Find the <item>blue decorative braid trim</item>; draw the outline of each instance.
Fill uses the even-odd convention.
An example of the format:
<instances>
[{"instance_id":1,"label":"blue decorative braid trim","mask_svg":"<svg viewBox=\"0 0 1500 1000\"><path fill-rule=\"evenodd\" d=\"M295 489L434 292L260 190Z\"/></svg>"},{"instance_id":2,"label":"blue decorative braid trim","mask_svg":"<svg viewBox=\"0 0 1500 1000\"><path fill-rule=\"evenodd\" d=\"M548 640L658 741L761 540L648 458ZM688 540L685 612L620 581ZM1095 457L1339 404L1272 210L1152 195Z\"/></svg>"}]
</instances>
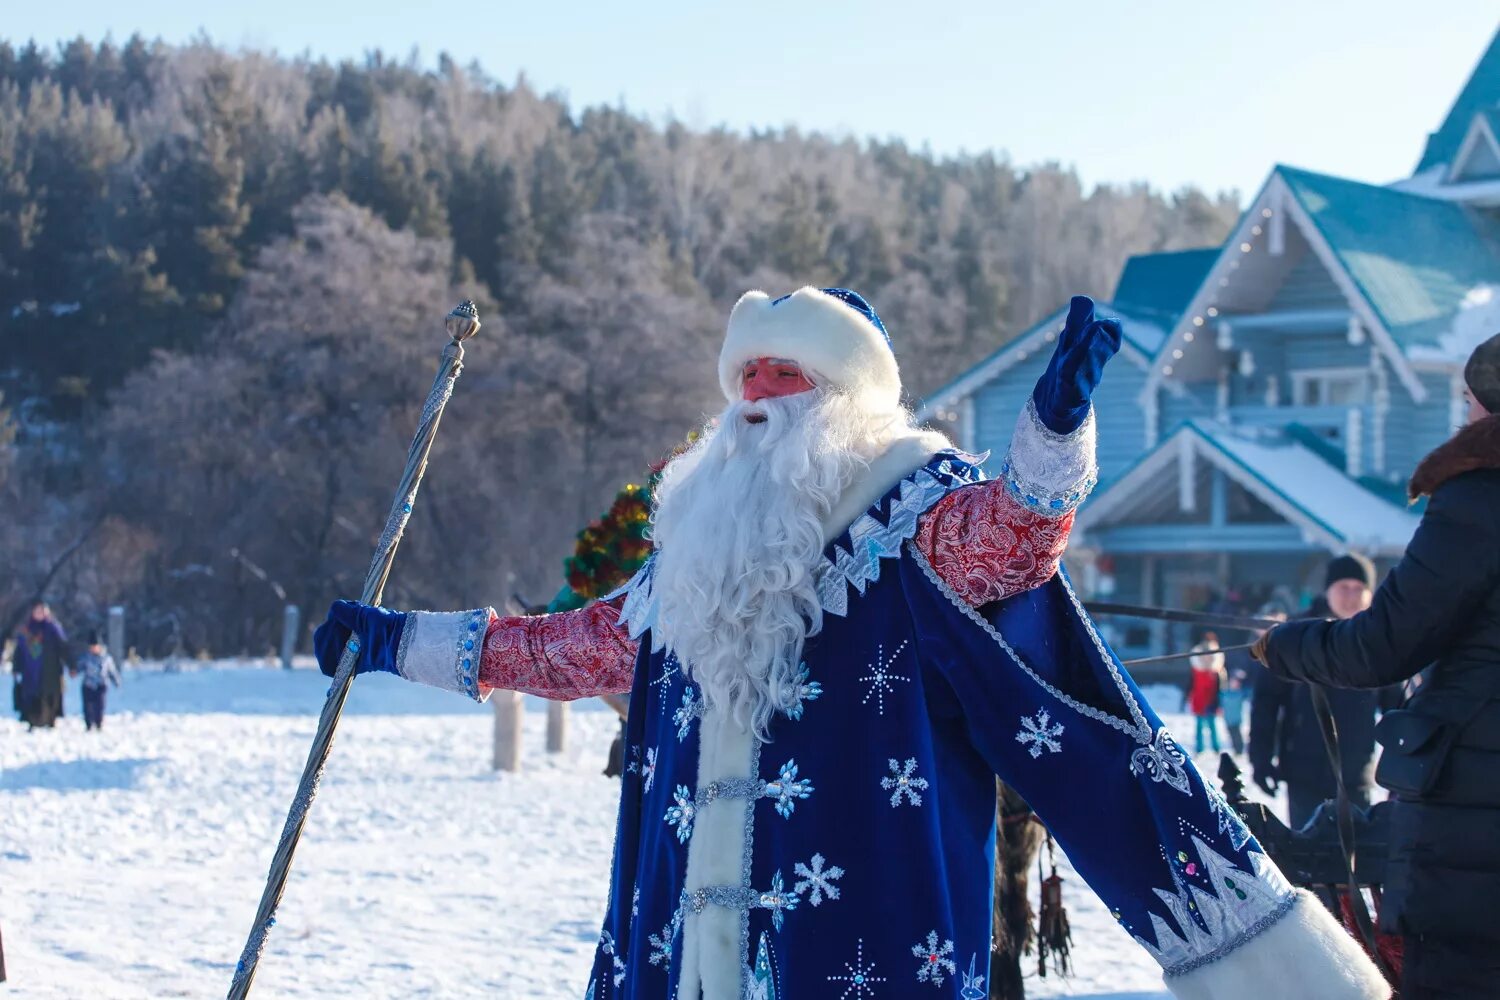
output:
<instances>
[{"instance_id":1,"label":"blue decorative braid trim","mask_svg":"<svg viewBox=\"0 0 1500 1000\"><path fill-rule=\"evenodd\" d=\"M1008 459L1002 464L1001 475L1011 496L1032 512L1051 517L1059 517L1077 508L1097 485L1097 476L1091 475L1076 488L1058 493L1050 493L1020 479Z\"/></svg>"},{"instance_id":2,"label":"blue decorative braid trim","mask_svg":"<svg viewBox=\"0 0 1500 1000\"><path fill-rule=\"evenodd\" d=\"M479 686L479 669L481 661L485 627L489 619L489 610L485 608L472 611L460 634L457 645L457 676L463 691L475 701L483 701Z\"/></svg>"},{"instance_id":3,"label":"blue decorative braid trim","mask_svg":"<svg viewBox=\"0 0 1500 1000\"><path fill-rule=\"evenodd\" d=\"M1092 408L1078 429L1067 435L1059 434L1046 427L1037 414L1034 402L1029 399L1018 420L1001 473L1009 493L1021 504L1033 512L1051 518L1062 517L1079 506L1097 484L1097 466L1095 460L1096 427Z\"/></svg>"},{"instance_id":4,"label":"blue decorative braid trim","mask_svg":"<svg viewBox=\"0 0 1500 1000\"><path fill-rule=\"evenodd\" d=\"M1164 980L1181 976L1223 959L1267 930L1282 919L1297 905L1299 897L1289 894L1274 908L1252 924L1236 937L1195 958L1177 964L1163 971Z\"/></svg>"}]
</instances>

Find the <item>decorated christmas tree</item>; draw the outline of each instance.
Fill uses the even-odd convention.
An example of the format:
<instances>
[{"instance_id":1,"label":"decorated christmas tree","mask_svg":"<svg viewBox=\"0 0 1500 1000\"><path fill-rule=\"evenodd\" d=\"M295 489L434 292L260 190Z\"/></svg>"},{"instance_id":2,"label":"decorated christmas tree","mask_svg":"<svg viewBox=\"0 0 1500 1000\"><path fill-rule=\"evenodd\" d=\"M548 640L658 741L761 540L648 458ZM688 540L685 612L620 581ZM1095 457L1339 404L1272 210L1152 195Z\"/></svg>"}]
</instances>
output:
<instances>
[{"instance_id":1,"label":"decorated christmas tree","mask_svg":"<svg viewBox=\"0 0 1500 1000\"><path fill-rule=\"evenodd\" d=\"M547 607L548 614L582 607L620 587L640 568L652 551L648 531L653 494L662 472L670 460L688 449L702 434L695 429L667 458L653 466L644 485L626 484L617 494L606 512L578 533L573 554L564 560L565 584Z\"/></svg>"}]
</instances>

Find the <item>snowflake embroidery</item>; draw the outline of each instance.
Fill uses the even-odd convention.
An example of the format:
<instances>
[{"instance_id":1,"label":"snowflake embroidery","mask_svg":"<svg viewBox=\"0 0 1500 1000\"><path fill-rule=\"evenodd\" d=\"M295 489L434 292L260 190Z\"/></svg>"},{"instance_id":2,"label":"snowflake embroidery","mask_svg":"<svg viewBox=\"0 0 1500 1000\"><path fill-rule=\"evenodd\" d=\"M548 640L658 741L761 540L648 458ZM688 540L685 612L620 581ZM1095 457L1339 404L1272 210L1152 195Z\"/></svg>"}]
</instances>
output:
<instances>
[{"instance_id":1,"label":"snowflake embroidery","mask_svg":"<svg viewBox=\"0 0 1500 1000\"><path fill-rule=\"evenodd\" d=\"M615 942L612 936L607 930L601 933L600 947L605 954L612 957L613 973L613 983L618 988L622 984L625 977L626 965L617 952Z\"/></svg>"},{"instance_id":2,"label":"snowflake embroidery","mask_svg":"<svg viewBox=\"0 0 1500 1000\"><path fill-rule=\"evenodd\" d=\"M790 758L780 769L778 778L765 783L765 795L776 799L774 810L784 818L789 818L795 810L795 800L808 798L814 790L811 780L798 778L798 765Z\"/></svg>"},{"instance_id":3,"label":"snowflake embroidery","mask_svg":"<svg viewBox=\"0 0 1500 1000\"><path fill-rule=\"evenodd\" d=\"M1064 727L1059 723L1052 723L1048 711L1044 708L1039 710L1034 718L1023 716L1021 722L1024 728L1015 734L1015 741L1027 746L1030 756L1034 759L1040 758L1044 749L1053 753L1059 753L1063 747L1058 739L1064 731Z\"/></svg>"},{"instance_id":4,"label":"snowflake embroidery","mask_svg":"<svg viewBox=\"0 0 1500 1000\"><path fill-rule=\"evenodd\" d=\"M648 960L649 964L655 966L660 965L664 971L669 970L677 928L678 917L674 916L663 928L660 934L649 935L648 942L652 950Z\"/></svg>"},{"instance_id":5,"label":"snowflake embroidery","mask_svg":"<svg viewBox=\"0 0 1500 1000\"><path fill-rule=\"evenodd\" d=\"M902 804L903 798L914 806L920 806L923 802L919 791L926 790L929 786L928 780L914 775L917 763L916 758L908 758L902 765L895 759L889 759L888 764L891 774L881 779L881 788L891 791L890 804L893 808Z\"/></svg>"},{"instance_id":6,"label":"snowflake embroidery","mask_svg":"<svg viewBox=\"0 0 1500 1000\"><path fill-rule=\"evenodd\" d=\"M839 1000L862 1000L875 996L872 984L886 982L886 977L873 975L874 962L867 964L863 961L862 950L862 938L857 943L857 955L855 963L844 962L846 974L826 976L828 982L841 982L846 984Z\"/></svg>"},{"instance_id":7,"label":"snowflake embroidery","mask_svg":"<svg viewBox=\"0 0 1500 1000\"><path fill-rule=\"evenodd\" d=\"M815 853L807 864L797 861L794 865L794 876L799 877L792 890L800 896L804 891L811 890L808 901L814 907L820 905L825 895L830 900L839 899L839 889L831 883L846 874L841 867L831 866L825 869L825 858L820 854Z\"/></svg>"},{"instance_id":8,"label":"snowflake embroidery","mask_svg":"<svg viewBox=\"0 0 1500 1000\"><path fill-rule=\"evenodd\" d=\"M678 785L674 792L674 804L668 808L664 816L665 821L676 828L676 836L680 843L684 843L690 838L696 809L691 791L685 785Z\"/></svg>"},{"instance_id":9,"label":"snowflake embroidery","mask_svg":"<svg viewBox=\"0 0 1500 1000\"><path fill-rule=\"evenodd\" d=\"M783 925L785 911L795 910L800 898L793 892L787 892L781 872L778 870L773 877L768 890L760 894L759 907L772 910L772 924L779 933Z\"/></svg>"},{"instance_id":10,"label":"snowflake embroidery","mask_svg":"<svg viewBox=\"0 0 1500 1000\"><path fill-rule=\"evenodd\" d=\"M639 905L641 894L639 884L633 888L631 910L632 917L639 917Z\"/></svg>"},{"instance_id":11,"label":"snowflake embroidery","mask_svg":"<svg viewBox=\"0 0 1500 1000\"><path fill-rule=\"evenodd\" d=\"M679 741L685 740L689 732L692 721L701 714L703 707L701 700L697 699L695 689L690 686L684 690L681 706L674 712L673 721L677 728L677 737Z\"/></svg>"},{"instance_id":12,"label":"snowflake embroidery","mask_svg":"<svg viewBox=\"0 0 1500 1000\"><path fill-rule=\"evenodd\" d=\"M1183 765L1187 758L1165 727L1158 729L1152 742L1138 748L1132 753L1129 767L1131 773L1137 775L1144 774L1156 782L1163 782L1191 797L1189 780Z\"/></svg>"},{"instance_id":13,"label":"snowflake embroidery","mask_svg":"<svg viewBox=\"0 0 1500 1000\"><path fill-rule=\"evenodd\" d=\"M640 768L640 772L643 778L643 791L649 793L653 787L657 761L657 748L649 748L646 752L645 761Z\"/></svg>"},{"instance_id":14,"label":"snowflake embroidery","mask_svg":"<svg viewBox=\"0 0 1500 1000\"><path fill-rule=\"evenodd\" d=\"M933 930L927 935L925 943L921 942L912 946L912 954L920 959L922 963L916 975L918 982L928 982L939 988L944 981L944 971L949 975L957 974L956 964L950 957L953 953L954 946L952 940L944 940L939 947L937 931Z\"/></svg>"},{"instance_id":15,"label":"snowflake embroidery","mask_svg":"<svg viewBox=\"0 0 1500 1000\"><path fill-rule=\"evenodd\" d=\"M877 713L883 716L884 698L887 694L894 694L893 681L909 682L911 678L891 672L891 667L909 642L904 640L889 658L883 658L883 647L878 645L876 661L870 665L871 673L857 680L870 685L861 703L866 705L873 696L877 701Z\"/></svg>"},{"instance_id":16,"label":"snowflake embroidery","mask_svg":"<svg viewBox=\"0 0 1500 1000\"><path fill-rule=\"evenodd\" d=\"M794 703L786 712L787 717L794 721L799 721L803 716L805 708L805 703L815 700L822 694L822 688L819 682L809 680L809 671L804 661L799 666L799 671L794 681Z\"/></svg>"},{"instance_id":17,"label":"snowflake embroidery","mask_svg":"<svg viewBox=\"0 0 1500 1000\"><path fill-rule=\"evenodd\" d=\"M669 652L663 659L661 676L651 681L650 686L659 686L661 690L661 695L658 699L661 714L664 715L667 702L666 689L672 678L678 671L678 663L674 654Z\"/></svg>"},{"instance_id":18,"label":"snowflake embroidery","mask_svg":"<svg viewBox=\"0 0 1500 1000\"><path fill-rule=\"evenodd\" d=\"M984 987L985 976L975 974L977 955L971 955L971 961L968 971L963 974L963 980L960 995L961 1000L987 1000L988 994Z\"/></svg>"},{"instance_id":19,"label":"snowflake embroidery","mask_svg":"<svg viewBox=\"0 0 1500 1000\"><path fill-rule=\"evenodd\" d=\"M626 773L638 773L640 762L640 747L633 745L629 746L629 755L630 759L625 768Z\"/></svg>"}]
</instances>

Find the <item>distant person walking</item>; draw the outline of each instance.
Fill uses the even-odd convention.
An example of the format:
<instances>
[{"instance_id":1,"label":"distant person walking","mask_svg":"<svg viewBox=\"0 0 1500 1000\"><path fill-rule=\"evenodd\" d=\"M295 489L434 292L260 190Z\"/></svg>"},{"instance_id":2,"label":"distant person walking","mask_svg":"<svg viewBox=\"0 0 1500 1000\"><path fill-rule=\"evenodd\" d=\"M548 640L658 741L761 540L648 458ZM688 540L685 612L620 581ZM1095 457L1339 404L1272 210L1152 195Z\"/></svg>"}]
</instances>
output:
<instances>
[{"instance_id":1,"label":"distant person walking","mask_svg":"<svg viewBox=\"0 0 1500 1000\"><path fill-rule=\"evenodd\" d=\"M1202 753L1205 749L1205 731L1213 752L1220 752L1220 743L1215 719L1220 707L1220 700L1225 678L1224 655L1220 650L1217 636L1210 632L1193 649L1194 655L1190 659L1191 671L1187 705L1195 718L1195 753Z\"/></svg>"},{"instance_id":2,"label":"distant person walking","mask_svg":"<svg viewBox=\"0 0 1500 1000\"><path fill-rule=\"evenodd\" d=\"M82 673L82 697L86 730L101 730L105 709L107 685L120 686L121 674L111 655L101 643L98 632L92 629L88 635L86 651L77 658L77 672Z\"/></svg>"},{"instance_id":3,"label":"distant person walking","mask_svg":"<svg viewBox=\"0 0 1500 1000\"><path fill-rule=\"evenodd\" d=\"M38 728L51 728L63 713L63 675L68 662L67 640L64 631L52 616L48 604L37 600L32 606L25 622L16 630L12 666L14 676L13 700L20 719L28 724L28 731Z\"/></svg>"}]
</instances>

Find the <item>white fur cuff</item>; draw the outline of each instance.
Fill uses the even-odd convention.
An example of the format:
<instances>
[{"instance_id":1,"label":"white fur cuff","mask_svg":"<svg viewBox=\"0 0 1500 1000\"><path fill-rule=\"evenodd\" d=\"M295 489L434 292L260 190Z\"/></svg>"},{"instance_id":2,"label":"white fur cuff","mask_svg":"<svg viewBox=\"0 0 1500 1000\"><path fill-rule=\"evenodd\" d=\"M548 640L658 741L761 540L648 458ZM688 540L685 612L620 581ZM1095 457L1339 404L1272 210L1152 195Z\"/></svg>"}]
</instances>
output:
<instances>
[{"instance_id":1,"label":"white fur cuff","mask_svg":"<svg viewBox=\"0 0 1500 1000\"><path fill-rule=\"evenodd\" d=\"M1092 407L1081 426L1066 436L1046 428L1036 413L1034 402L1030 398L1020 415L1001 474L1012 495L1027 508L1045 517L1057 518L1075 510L1091 492L1097 481L1096 446L1096 424Z\"/></svg>"},{"instance_id":2,"label":"white fur cuff","mask_svg":"<svg viewBox=\"0 0 1500 1000\"><path fill-rule=\"evenodd\" d=\"M492 613L489 608L456 612L408 612L397 655L397 669L404 678L418 683L464 694L476 701L485 702L487 695L481 693L478 681L484 638Z\"/></svg>"},{"instance_id":3,"label":"white fur cuff","mask_svg":"<svg viewBox=\"0 0 1500 1000\"><path fill-rule=\"evenodd\" d=\"M872 400L892 407L899 403L901 390L898 366L886 337L859 310L813 287L805 287L773 305L773 301L765 292L751 291L740 298L731 313L719 363L720 386L729 401L739 400L743 365L748 361L763 357L787 359L798 363L807 373L823 377L834 387L849 393L869 393Z\"/></svg>"},{"instance_id":4,"label":"white fur cuff","mask_svg":"<svg viewBox=\"0 0 1500 1000\"><path fill-rule=\"evenodd\" d=\"M1166 977L1165 984L1179 1000L1388 1000L1392 991L1375 965L1339 923L1311 894L1299 889L1293 908L1274 924L1219 959L1178 976Z\"/></svg>"}]
</instances>

